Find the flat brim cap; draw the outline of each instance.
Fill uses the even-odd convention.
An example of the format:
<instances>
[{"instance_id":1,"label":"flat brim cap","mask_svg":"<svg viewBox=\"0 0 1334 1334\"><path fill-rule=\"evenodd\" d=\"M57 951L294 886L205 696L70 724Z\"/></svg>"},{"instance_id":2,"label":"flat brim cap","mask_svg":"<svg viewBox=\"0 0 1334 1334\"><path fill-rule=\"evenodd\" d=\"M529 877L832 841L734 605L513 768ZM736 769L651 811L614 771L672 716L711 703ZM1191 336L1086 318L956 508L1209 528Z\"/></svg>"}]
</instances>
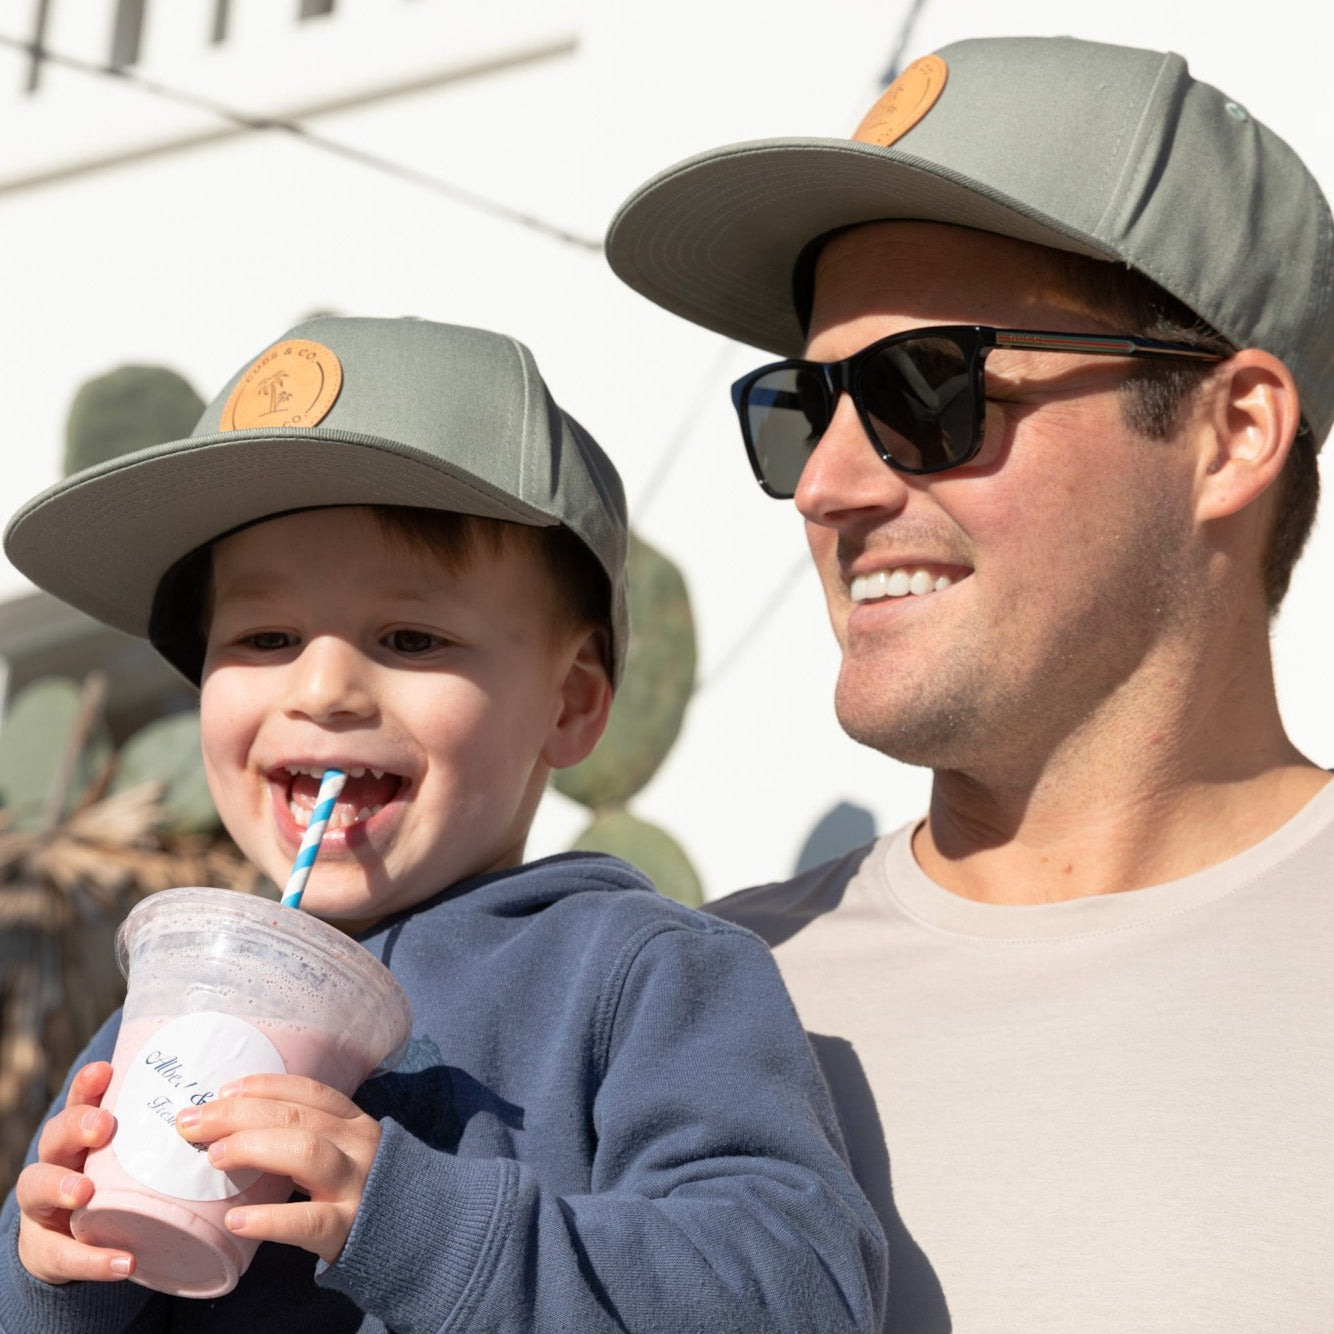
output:
<instances>
[{"instance_id":1,"label":"flat brim cap","mask_svg":"<svg viewBox=\"0 0 1334 1334\"><path fill-rule=\"evenodd\" d=\"M780 138L733 144L692 157L660 173L633 192L615 215L605 241L610 266L631 287L679 316L780 356L800 355L806 338L793 286L799 259L814 240L849 225L882 220L925 220L973 228L1132 267L1161 285L1239 347L1262 347L1282 359L1297 381L1305 419L1321 441L1334 419L1334 232L1328 203L1313 176L1287 144L1220 91L1193 78L1180 55L1064 38L1004 38L960 41L914 63L887 92L852 139Z\"/></svg>"},{"instance_id":2,"label":"flat brim cap","mask_svg":"<svg viewBox=\"0 0 1334 1334\"><path fill-rule=\"evenodd\" d=\"M626 585L627 519L622 485L614 466L589 434L554 402L526 345L491 331L414 319L365 319L328 316L298 324L241 369L207 408L190 437L133 452L73 475L24 504L7 525L4 542L9 561L36 585L108 625L145 638L162 577L183 557L230 532L274 516L302 509L352 505L395 505L447 510L535 526L565 525L590 549L610 581L613 675L619 678L628 640Z\"/></svg>"}]
</instances>

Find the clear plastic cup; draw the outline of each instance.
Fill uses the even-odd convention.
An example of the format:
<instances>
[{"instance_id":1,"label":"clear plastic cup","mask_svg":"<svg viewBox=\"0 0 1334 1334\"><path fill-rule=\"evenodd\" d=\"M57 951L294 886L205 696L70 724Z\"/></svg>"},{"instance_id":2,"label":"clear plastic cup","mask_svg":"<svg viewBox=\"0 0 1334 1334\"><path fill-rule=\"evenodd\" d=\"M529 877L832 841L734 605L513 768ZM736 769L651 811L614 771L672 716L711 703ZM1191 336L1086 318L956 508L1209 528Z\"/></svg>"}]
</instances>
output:
<instances>
[{"instance_id":1,"label":"clear plastic cup","mask_svg":"<svg viewBox=\"0 0 1334 1334\"><path fill-rule=\"evenodd\" d=\"M289 1179L251 1171L224 1174L173 1127L178 1111L210 1101L226 1081L255 1073L305 1074L350 1094L373 1073L398 1064L413 1022L409 1002L392 974L362 946L326 922L269 900L220 889L192 887L157 892L135 906L117 932L117 958L128 985L110 1087L102 1101L118 1121L110 1144L88 1155L85 1170L96 1186L93 1198L71 1220L73 1235L90 1244L124 1249L136 1255L135 1282L183 1297L214 1298L233 1289L259 1244L233 1236L223 1225L223 1215L235 1205L284 1201L293 1189Z\"/></svg>"}]
</instances>

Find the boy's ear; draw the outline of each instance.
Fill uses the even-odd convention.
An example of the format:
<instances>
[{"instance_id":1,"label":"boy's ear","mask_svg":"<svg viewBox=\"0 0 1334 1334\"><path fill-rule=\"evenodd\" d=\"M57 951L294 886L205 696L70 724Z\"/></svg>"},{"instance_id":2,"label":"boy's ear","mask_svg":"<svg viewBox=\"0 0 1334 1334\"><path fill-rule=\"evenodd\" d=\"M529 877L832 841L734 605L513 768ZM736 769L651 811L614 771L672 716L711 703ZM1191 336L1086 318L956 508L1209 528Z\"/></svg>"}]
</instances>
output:
<instances>
[{"instance_id":1,"label":"boy's ear","mask_svg":"<svg viewBox=\"0 0 1334 1334\"><path fill-rule=\"evenodd\" d=\"M554 769L567 768L585 759L597 743L605 729L612 701L612 688L606 666L606 631L598 627L586 633L570 665L562 684L560 710L542 753L543 760Z\"/></svg>"},{"instance_id":2,"label":"boy's ear","mask_svg":"<svg viewBox=\"0 0 1334 1334\"><path fill-rule=\"evenodd\" d=\"M1283 361L1260 349L1244 349L1219 366L1210 408L1207 456L1202 455L1197 514L1204 521L1236 515L1261 496L1280 474L1301 420L1296 384Z\"/></svg>"}]
</instances>

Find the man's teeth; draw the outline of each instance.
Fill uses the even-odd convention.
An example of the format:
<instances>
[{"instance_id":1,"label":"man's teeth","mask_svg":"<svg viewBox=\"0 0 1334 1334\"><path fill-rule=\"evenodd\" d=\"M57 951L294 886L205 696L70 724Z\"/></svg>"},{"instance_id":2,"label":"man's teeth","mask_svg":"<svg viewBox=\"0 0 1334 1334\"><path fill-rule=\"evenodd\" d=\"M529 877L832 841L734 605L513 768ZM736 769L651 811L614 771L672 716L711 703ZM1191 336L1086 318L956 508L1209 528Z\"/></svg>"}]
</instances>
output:
<instances>
[{"instance_id":1,"label":"man's teeth","mask_svg":"<svg viewBox=\"0 0 1334 1334\"><path fill-rule=\"evenodd\" d=\"M308 775L321 780L327 769L314 767L287 765L284 770L293 776ZM358 766L344 770L348 776L355 779L365 777L368 773L375 779L382 779L386 771Z\"/></svg>"},{"instance_id":2,"label":"man's teeth","mask_svg":"<svg viewBox=\"0 0 1334 1334\"><path fill-rule=\"evenodd\" d=\"M850 583L850 595L853 602L863 602L887 597L898 598L911 595L919 597L948 588L952 583L951 577L943 574L935 575L925 568L899 567L856 577Z\"/></svg>"},{"instance_id":3,"label":"man's teeth","mask_svg":"<svg viewBox=\"0 0 1334 1334\"><path fill-rule=\"evenodd\" d=\"M354 813L351 806L335 805L328 823L329 828L345 828L368 820L384 809L384 804L377 804L371 808L363 807ZM313 810L293 802L289 802L289 810L296 824L302 828L308 828Z\"/></svg>"}]
</instances>

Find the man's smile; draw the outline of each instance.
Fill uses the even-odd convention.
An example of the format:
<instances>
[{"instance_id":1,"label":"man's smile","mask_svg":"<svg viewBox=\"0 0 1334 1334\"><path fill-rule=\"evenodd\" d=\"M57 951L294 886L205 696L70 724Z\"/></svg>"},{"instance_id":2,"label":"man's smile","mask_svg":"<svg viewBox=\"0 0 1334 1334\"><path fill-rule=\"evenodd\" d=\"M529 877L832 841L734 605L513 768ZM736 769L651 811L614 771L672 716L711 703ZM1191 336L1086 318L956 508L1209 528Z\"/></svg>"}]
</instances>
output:
<instances>
[{"instance_id":1,"label":"man's smile","mask_svg":"<svg viewBox=\"0 0 1334 1334\"><path fill-rule=\"evenodd\" d=\"M899 566L851 578L848 595L855 604L886 598L899 598L910 595L920 597L949 588L955 580L951 574L924 566Z\"/></svg>"}]
</instances>

